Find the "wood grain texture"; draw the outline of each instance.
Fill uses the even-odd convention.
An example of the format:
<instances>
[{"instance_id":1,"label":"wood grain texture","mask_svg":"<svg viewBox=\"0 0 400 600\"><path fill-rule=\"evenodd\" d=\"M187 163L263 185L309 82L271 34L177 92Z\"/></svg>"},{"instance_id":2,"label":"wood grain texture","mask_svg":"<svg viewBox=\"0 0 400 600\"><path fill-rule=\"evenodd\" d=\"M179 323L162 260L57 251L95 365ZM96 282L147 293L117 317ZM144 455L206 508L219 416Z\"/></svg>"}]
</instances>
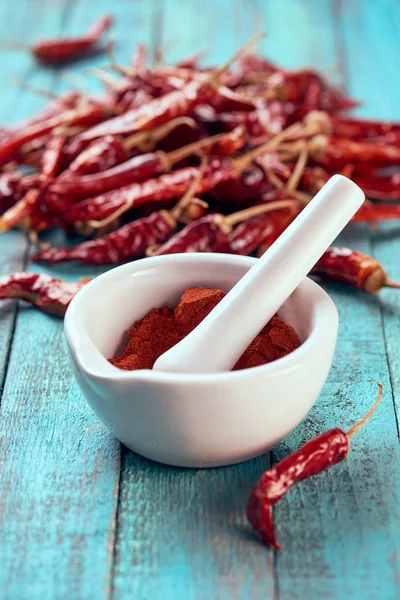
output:
<instances>
[{"instance_id":1,"label":"wood grain texture","mask_svg":"<svg viewBox=\"0 0 400 600\"><path fill-rule=\"evenodd\" d=\"M328 472L293 489L276 508L277 533L284 549L279 555L267 550L252 536L243 516L249 490L267 465L267 456L232 467L202 471L173 469L154 464L123 448L120 472L120 449L88 408L71 378L60 321L8 302L0 306L0 382L6 375L0 415L0 595L7 600L65 599L169 600L350 598L399 598L399 521L400 464L398 432L394 403L399 407L399 293L388 289L375 298L330 285L327 289L338 306L341 321L338 345L331 374L320 398L307 418L269 457L273 463L317 433L337 425L347 428L373 403L377 378L385 384L384 400L375 417L355 439L349 459ZM13 3L0 3L0 37L32 41L45 34L81 32L99 13L114 13L117 60L128 62L135 43L149 43L151 59L161 49L169 63L201 50L208 52L204 62L222 62L257 29L269 33L260 48L272 59L287 67L313 66L324 71L366 103L359 114L398 119L398 29L400 13L396 0L381 1L257 0L77 0L18 0L18 11ZM38 68L25 53L7 54L0 70L3 92L0 103L0 122L16 121L39 109L45 100L9 86L9 77L17 75L38 86L59 91L71 85L63 73ZM392 278L400 280L399 228L390 224L372 233L363 227L349 228L342 237L343 243L376 256L386 266ZM27 249L23 236L14 232L0 237L0 273L7 273L23 266ZM101 270L64 265L49 272L70 279L95 275ZM76 71L106 62L98 55L79 64ZM100 89L94 78L89 80L90 89Z\"/></svg>"},{"instance_id":2,"label":"wood grain texture","mask_svg":"<svg viewBox=\"0 0 400 600\"><path fill-rule=\"evenodd\" d=\"M55 598L109 598L119 474L120 446L107 432L84 402L72 378L65 347L62 322L29 309L20 307L2 399L1 416L1 455L0 464L1 480L6 483L0 488L1 530L0 559L1 563L0 588L4 597L14 599ZM29 30L32 39L61 32L66 34L80 31L93 20L93 6L84 16L76 3L55 3L41 0L25 3L27 21L21 26L21 30ZM37 85L58 92L64 83L61 73L32 66L31 82ZM27 107L17 115L19 119L36 110L44 100L19 91L25 102L33 99L38 105ZM61 269L53 274L72 279L84 276L71 269ZM88 271L86 276L94 275L97 271ZM14 237L15 249L18 236ZM23 60L33 62L25 56Z\"/></svg>"}]
</instances>

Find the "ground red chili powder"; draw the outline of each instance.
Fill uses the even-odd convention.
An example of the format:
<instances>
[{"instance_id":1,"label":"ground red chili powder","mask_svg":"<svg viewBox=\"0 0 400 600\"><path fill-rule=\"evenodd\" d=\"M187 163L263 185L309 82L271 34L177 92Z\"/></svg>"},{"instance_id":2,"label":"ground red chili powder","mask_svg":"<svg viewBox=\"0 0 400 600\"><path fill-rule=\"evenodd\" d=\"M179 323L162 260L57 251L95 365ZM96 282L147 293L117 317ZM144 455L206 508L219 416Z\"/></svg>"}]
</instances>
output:
<instances>
[{"instance_id":1,"label":"ground red chili powder","mask_svg":"<svg viewBox=\"0 0 400 600\"><path fill-rule=\"evenodd\" d=\"M128 331L130 340L120 357L108 359L116 367L127 370L151 369L158 357L180 341L198 325L227 293L221 290L199 287L186 289L177 305L172 311L169 307L155 308L141 320L135 322L132 328ZM294 329L275 315L256 337L237 362L233 370L243 369L258 366L275 360L288 354L301 345L300 341Z\"/></svg>"}]
</instances>

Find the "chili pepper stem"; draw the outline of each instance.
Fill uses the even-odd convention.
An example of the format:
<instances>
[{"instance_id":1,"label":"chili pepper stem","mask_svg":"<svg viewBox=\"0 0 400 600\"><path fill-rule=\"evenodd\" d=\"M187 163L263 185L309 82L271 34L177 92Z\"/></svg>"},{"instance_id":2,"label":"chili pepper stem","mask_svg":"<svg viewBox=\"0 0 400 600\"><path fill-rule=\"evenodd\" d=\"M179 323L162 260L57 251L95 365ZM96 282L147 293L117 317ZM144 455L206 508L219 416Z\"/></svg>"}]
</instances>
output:
<instances>
[{"instance_id":1,"label":"chili pepper stem","mask_svg":"<svg viewBox=\"0 0 400 600\"><path fill-rule=\"evenodd\" d=\"M168 153L168 161L171 167L178 162L184 158L190 155L194 154L199 150L206 146L216 143L223 139L226 135L226 133L222 133L210 137L204 138L196 142L189 144L178 149Z\"/></svg>"},{"instance_id":2,"label":"chili pepper stem","mask_svg":"<svg viewBox=\"0 0 400 600\"><path fill-rule=\"evenodd\" d=\"M196 177L191 184L184 195L174 208L169 212L170 216L176 221L177 221L192 200L200 183L203 178L204 174L207 164L207 159L203 155L198 173Z\"/></svg>"},{"instance_id":3,"label":"chili pepper stem","mask_svg":"<svg viewBox=\"0 0 400 600\"><path fill-rule=\"evenodd\" d=\"M348 438L351 439L367 422L376 410L381 401L383 389L382 383L378 382L377 383L379 389L376 400L374 404L364 417L361 420L351 427L351 429L346 432Z\"/></svg>"},{"instance_id":4,"label":"chili pepper stem","mask_svg":"<svg viewBox=\"0 0 400 600\"><path fill-rule=\"evenodd\" d=\"M110 74L105 71L104 69L96 67L91 67L86 69L86 73L94 75L98 79L108 88L112 90L117 89L120 85L119 80L114 77Z\"/></svg>"},{"instance_id":5,"label":"chili pepper stem","mask_svg":"<svg viewBox=\"0 0 400 600\"><path fill-rule=\"evenodd\" d=\"M54 93L31 85L24 81L18 77L12 77L11 82L15 85L20 88L47 99L64 101L63 98ZM64 103L68 106L70 106L70 103L66 102Z\"/></svg>"},{"instance_id":6,"label":"chili pepper stem","mask_svg":"<svg viewBox=\"0 0 400 600\"><path fill-rule=\"evenodd\" d=\"M165 124L151 130L137 133L127 137L124 141L124 145L126 149L132 149L144 142L151 142L154 144L165 137L176 128L182 125L186 125L194 129L197 125L194 119L185 116L176 118Z\"/></svg>"},{"instance_id":7,"label":"chili pepper stem","mask_svg":"<svg viewBox=\"0 0 400 600\"><path fill-rule=\"evenodd\" d=\"M115 57L115 39L111 38L107 42L106 49L106 53L109 60L109 64L110 68L125 77L133 78L137 73L131 68L121 66L116 62Z\"/></svg>"},{"instance_id":8,"label":"chili pepper stem","mask_svg":"<svg viewBox=\"0 0 400 600\"><path fill-rule=\"evenodd\" d=\"M230 227L232 227L241 222L255 216L266 213L283 208L286 208L294 205L296 201L292 200L281 200L277 201L269 202L251 207L224 217L224 224Z\"/></svg>"},{"instance_id":9,"label":"chili pepper stem","mask_svg":"<svg viewBox=\"0 0 400 600\"><path fill-rule=\"evenodd\" d=\"M395 282L390 280L386 280L384 284L383 283L383 287L386 287L394 289L400 289L400 282Z\"/></svg>"},{"instance_id":10,"label":"chili pepper stem","mask_svg":"<svg viewBox=\"0 0 400 600\"><path fill-rule=\"evenodd\" d=\"M283 141L287 139L292 135L296 135L301 133L302 128L300 124L295 123L284 130L263 144L251 150L233 161L234 167L239 175L252 163L254 159L270 150L276 148Z\"/></svg>"},{"instance_id":11,"label":"chili pepper stem","mask_svg":"<svg viewBox=\"0 0 400 600\"><path fill-rule=\"evenodd\" d=\"M296 165L286 185L286 189L289 191L296 191L299 184L305 168L307 164L308 156L308 151L306 145L301 151L298 158Z\"/></svg>"},{"instance_id":12,"label":"chili pepper stem","mask_svg":"<svg viewBox=\"0 0 400 600\"><path fill-rule=\"evenodd\" d=\"M284 190L288 195L299 201L302 205L306 205L313 198L309 194L296 190L290 190L286 188L284 182L275 174L271 168L264 164L265 163L260 162L259 165L264 172L269 181L279 190Z\"/></svg>"},{"instance_id":13,"label":"chili pepper stem","mask_svg":"<svg viewBox=\"0 0 400 600\"><path fill-rule=\"evenodd\" d=\"M239 58L243 55L247 53L249 49L259 42L262 39L266 37L266 33L257 33L237 51L234 55L219 67L211 74L210 79L216 79L217 83L219 80L221 75L228 70L231 65Z\"/></svg>"}]
</instances>

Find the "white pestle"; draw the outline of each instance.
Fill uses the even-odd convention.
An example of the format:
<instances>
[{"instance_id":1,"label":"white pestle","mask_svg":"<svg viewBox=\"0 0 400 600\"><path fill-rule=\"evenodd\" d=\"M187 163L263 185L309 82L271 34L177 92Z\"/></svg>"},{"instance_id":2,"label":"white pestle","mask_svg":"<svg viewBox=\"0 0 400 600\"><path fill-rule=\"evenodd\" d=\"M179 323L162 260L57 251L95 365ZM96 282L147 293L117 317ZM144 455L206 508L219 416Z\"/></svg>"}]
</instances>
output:
<instances>
[{"instance_id":1,"label":"white pestle","mask_svg":"<svg viewBox=\"0 0 400 600\"><path fill-rule=\"evenodd\" d=\"M325 251L350 220L365 200L364 194L358 186L344 176L334 175L324 186L279 238L194 330L180 342L158 358L153 368L159 371L182 373L211 373L231 370L244 351L264 326L303 280Z\"/></svg>"}]
</instances>

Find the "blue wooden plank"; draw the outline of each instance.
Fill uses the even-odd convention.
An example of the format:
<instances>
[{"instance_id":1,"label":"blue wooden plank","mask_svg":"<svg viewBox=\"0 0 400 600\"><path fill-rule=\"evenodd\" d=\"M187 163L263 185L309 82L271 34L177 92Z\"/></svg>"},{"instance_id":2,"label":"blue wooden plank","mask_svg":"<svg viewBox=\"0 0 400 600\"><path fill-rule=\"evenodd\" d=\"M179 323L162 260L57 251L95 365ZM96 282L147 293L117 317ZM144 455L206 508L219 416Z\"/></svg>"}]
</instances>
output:
<instances>
[{"instance_id":1,"label":"blue wooden plank","mask_svg":"<svg viewBox=\"0 0 400 600\"><path fill-rule=\"evenodd\" d=\"M400 17L397 2L388 0L379 6L373 2L366 2L361 5L356 2L349 3L348 10L343 14L342 29L347 58L348 86L350 92L366 103L357 110L358 114L377 118L399 120L398 98L400 93L400 84L398 78L392 75L399 71L398 53L395 49L399 48L398 31ZM386 289L381 294L383 327L386 341L391 378L398 420L400 416L400 371L398 359L400 354L399 325L399 291ZM373 254L384 266L392 280L400 281L400 263L398 259L400 252L399 223L383 225L370 234ZM365 57L365 47L364 42L368 38L368 57ZM367 73L374 73L373 77L369 77Z\"/></svg>"},{"instance_id":2,"label":"blue wooden plank","mask_svg":"<svg viewBox=\"0 0 400 600\"><path fill-rule=\"evenodd\" d=\"M12 52L0 48L0 58L2 66L0 82L2 90L0 98L0 123L8 124L19 121L38 110L44 105L45 101L42 97L24 92L12 83L12 79L17 77L44 89L49 89L52 77L50 73L40 71L29 54L25 52ZM0 38L27 41L27 32L33 37L38 35L42 26L46 29L52 27L59 31L60 20L54 11L47 11L41 20L40 27L34 5L30 2L20 2L20 11L16 11L14 6L7 3L0 3ZM0 275L6 275L11 272L21 270L24 265L28 246L24 234L12 231L0 236ZM7 366L8 356L16 319L16 303L11 302L0 305L0 388L2 388Z\"/></svg>"},{"instance_id":3,"label":"blue wooden plank","mask_svg":"<svg viewBox=\"0 0 400 600\"><path fill-rule=\"evenodd\" d=\"M6 598L18 600L44 598L108 598L110 593L110 577L113 554L119 473L119 443L112 438L87 406L73 381L64 340L62 322L30 309L20 308L3 395L0 421L2 444L0 463L1 480L8 483L0 488L2 532L0 547L0 589ZM92 4L74 1L66 11L65 4L41 0L27 5L34 8L28 16L36 15L36 25L32 25L32 39L40 37L44 33L77 33L95 17L110 9L109 3L97 2L95 11ZM145 19L151 17L151 10L140 3L120 3L113 11L116 18L115 34L124 33L126 42L130 34L129 27L142 26L147 33L152 29ZM37 75L32 82L53 82L53 91L59 91L64 83L61 73L35 68L31 71ZM70 279L97 274L99 270L67 269L52 269L52 274ZM40 101L24 92L20 101ZM40 28L42 12L44 24L53 23L53 27ZM92 64L106 60L99 57Z\"/></svg>"},{"instance_id":4,"label":"blue wooden plank","mask_svg":"<svg viewBox=\"0 0 400 600\"><path fill-rule=\"evenodd\" d=\"M336 425L346 428L373 403L374 379L383 379L386 391L383 404L373 419L354 441L349 459L317 479L309 481L289 494L286 501L277 506L276 517L281 522L278 531L285 546L277 561L278 585L282 597L299 598L306 597L353 598L398 597L399 515L398 511L400 483L398 431L394 414L391 384L397 368L398 347L392 334L392 348L388 344L382 328L382 300L391 293L376 298L329 286L329 290L338 307L341 320L337 350L330 378L317 404L307 420L273 453L276 460L315 433ZM339 36L336 42L342 67L341 77L349 92L365 100L364 115L383 117L393 116L388 107L393 105L398 94L398 85L386 87L385 108L373 91L375 84L371 82L371 73L379 70L379 56L384 46L393 55L398 42L392 34L390 41L383 39L391 26L385 20L399 18L395 3L347 2L340 5L332 4L336 19L335 30ZM349 227L341 239L342 243L368 253L383 257L381 244L377 245L369 229ZM392 241L392 259L387 245L385 257L392 272L399 243ZM386 335L397 320L391 310L383 313ZM394 59L387 62L387 77L396 70ZM386 24L385 29L376 27L377 22ZM387 351L391 370L390 375L387 366Z\"/></svg>"}]
</instances>

